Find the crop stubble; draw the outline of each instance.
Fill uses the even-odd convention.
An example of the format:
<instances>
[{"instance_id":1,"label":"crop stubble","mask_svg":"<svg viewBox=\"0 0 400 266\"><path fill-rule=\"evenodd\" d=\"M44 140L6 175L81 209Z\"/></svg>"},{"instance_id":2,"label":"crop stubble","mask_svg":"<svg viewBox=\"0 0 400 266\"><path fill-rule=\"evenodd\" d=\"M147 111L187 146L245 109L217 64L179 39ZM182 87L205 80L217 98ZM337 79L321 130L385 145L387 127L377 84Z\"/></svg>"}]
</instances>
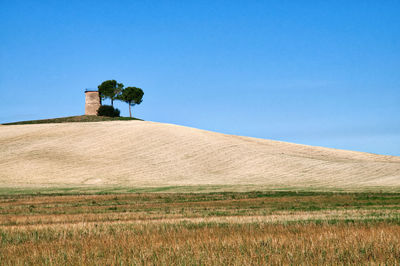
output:
<instances>
[{"instance_id":1,"label":"crop stubble","mask_svg":"<svg viewBox=\"0 0 400 266\"><path fill-rule=\"evenodd\" d=\"M63 195L59 196L11 195L0 197L0 261L2 265L45 264L79 264L83 265L128 264L218 264L303 263L311 264L322 263L381 263L394 264L400 262L400 195L387 193L334 193L253 192L245 193L147 193L100 195Z\"/></svg>"}]
</instances>

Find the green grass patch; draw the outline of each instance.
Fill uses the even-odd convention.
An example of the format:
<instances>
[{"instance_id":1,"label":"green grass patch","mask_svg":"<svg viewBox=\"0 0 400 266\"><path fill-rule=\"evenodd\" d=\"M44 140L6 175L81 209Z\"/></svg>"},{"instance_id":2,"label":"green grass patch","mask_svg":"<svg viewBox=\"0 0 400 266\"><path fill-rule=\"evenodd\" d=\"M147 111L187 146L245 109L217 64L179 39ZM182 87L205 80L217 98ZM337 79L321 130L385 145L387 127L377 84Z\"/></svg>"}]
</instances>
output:
<instances>
[{"instance_id":1,"label":"green grass patch","mask_svg":"<svg viewBox=\"0 0 400 266\"><path fill-rule=\"evenodd\" d=\"M91 116L87 115L84 115L80 116L73 116L57 118L47 119L35 120L6 123L2 124L5 125L13 125L34 124L38 124L57 123L61 123L80 122L91 122L112 121L120 121L131 120L135 120L144 121L142 120L137 118L123 117L113 117L97 116L93 115Z\"/></svg>"}]
</instances>

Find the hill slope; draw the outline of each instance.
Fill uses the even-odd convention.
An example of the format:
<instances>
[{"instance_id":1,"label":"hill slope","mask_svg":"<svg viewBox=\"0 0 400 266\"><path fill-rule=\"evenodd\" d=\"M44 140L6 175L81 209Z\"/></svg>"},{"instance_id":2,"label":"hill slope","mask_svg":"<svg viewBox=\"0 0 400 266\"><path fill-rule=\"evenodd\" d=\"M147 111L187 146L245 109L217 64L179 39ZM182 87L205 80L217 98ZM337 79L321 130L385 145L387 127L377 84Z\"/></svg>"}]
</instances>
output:
<instances>
[{"instance_id":1,"label":"hill slope","mask_svg":"<svg viewBox=\"0 0 400 266\"><path fill-rule=\"evenodd\" d=\"M400 157L388 156L308 146L275 141L228 135L174 125L140 121L113 121L111 122L50 124L0 126L0 186L72 186L87 185L142 186L197 185L254 185L262 187L310 187L354 189L372 187L400 187Z\"/></svg>"}]
</instances>

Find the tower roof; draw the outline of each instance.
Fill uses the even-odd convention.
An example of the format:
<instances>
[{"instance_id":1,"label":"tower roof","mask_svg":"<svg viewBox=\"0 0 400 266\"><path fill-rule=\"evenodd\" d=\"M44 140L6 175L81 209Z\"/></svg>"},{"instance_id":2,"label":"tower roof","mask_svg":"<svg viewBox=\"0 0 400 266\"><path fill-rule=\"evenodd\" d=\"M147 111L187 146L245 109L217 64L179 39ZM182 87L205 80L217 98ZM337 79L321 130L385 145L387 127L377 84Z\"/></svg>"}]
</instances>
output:
<instances>
[{"instance_id":1,"label":"tower roof","mask_svg":"<svg viewBox=\"0 0 400 266\"><path fill-rule=\"evenodd\" d=\"M85 89L85 93L90 92L98 92L98 90L92 89Z\"/></svg>"}]
</instances>

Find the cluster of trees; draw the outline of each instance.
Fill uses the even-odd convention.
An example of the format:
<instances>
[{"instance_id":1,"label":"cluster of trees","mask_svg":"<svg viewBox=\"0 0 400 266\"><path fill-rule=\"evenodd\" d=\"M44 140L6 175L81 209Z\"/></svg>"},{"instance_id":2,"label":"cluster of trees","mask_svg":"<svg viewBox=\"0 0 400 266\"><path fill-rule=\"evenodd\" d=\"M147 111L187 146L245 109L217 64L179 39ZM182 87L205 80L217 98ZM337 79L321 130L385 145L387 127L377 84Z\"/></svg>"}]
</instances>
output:
<instances>
[{"instance_id":1,"label":"cluster of trees","mask_svg":"<svg viewBox=\"0 0 400 266\"><path fill-rule=\"evenodd\" d=\"M111 106L113 107L114 100L118 100L126 102L129 106L129 112L131 118L132 116L131 106L133 106L142 103L143 99L144 92L141 88L133 87L126 87L125 89L123 83L119 83L115 80L108 80L103 82L98 86L98 90L102 101L108 97L111 101Z\"/></svg>"}]
</instances>

